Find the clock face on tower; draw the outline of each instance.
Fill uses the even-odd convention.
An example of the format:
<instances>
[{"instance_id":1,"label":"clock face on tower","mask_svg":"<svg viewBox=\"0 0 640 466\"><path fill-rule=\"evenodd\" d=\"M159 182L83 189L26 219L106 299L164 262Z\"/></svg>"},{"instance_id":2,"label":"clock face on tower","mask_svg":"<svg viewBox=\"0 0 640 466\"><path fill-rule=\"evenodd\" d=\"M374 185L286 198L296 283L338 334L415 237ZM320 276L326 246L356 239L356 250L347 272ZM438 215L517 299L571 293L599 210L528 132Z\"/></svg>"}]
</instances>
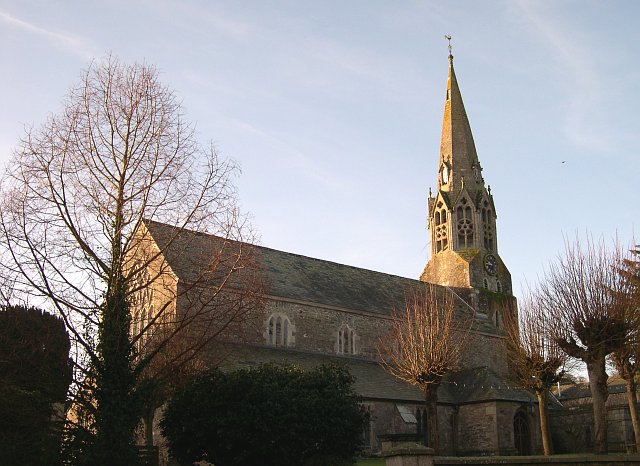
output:
<instances>
[{"instance_id":1,"label":"clock face on tower","mask_svg":"<svg viewBox=\"0 0 640 466\"><path fill-rule=\"evenodd\" d=\"M497 273L497 260L495 256L491 254L489 254L485 256L484 263L485 269L489 274L494 275Z\"/></svg>"}]
</instances>

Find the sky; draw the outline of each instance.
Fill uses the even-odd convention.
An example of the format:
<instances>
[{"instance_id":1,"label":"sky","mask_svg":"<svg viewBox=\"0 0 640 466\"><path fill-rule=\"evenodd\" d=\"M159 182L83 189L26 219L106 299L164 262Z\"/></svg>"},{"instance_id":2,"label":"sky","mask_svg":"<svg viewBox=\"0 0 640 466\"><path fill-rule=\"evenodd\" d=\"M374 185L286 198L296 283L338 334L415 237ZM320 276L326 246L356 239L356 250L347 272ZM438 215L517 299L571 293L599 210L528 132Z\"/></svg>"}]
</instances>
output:
<instances>
[{"instance_id":1,"label":"sky","mask_svg":"<svg viewBox=\"0 0 640 466\"><path fill-rule=\"evenodd\" d=\"M640 237L640 34L637 29L640 1L455 0L444 1L312 0L100 0L0 0L0 163L5 167L26 127L43 125L48 115L59 112L67 92L90 62L111 54L128 63L143 62L157 66L163 82L175 90L202 143L213 142L221 154L237 161L243 170L236 181L241 202L264 246L396 275L418 278L430 254L426 207L429 187L435 187L448 64L446 34L451 35L455 68L486 182L491 186L497 212L498 253L511 271L515 296L538 278L563 249L565 240L590 235L627 244Z\"/></svg>"}]
</instances>

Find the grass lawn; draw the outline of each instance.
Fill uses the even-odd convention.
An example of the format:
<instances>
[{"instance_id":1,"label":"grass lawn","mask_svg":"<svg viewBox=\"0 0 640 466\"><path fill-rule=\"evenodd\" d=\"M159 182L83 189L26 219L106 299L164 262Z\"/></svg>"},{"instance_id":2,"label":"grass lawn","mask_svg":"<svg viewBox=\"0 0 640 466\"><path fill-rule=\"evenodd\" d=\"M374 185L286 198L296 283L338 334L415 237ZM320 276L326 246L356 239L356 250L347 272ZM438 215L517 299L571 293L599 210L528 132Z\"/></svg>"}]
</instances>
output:
<instances>
[{"instance_id":1,"label":"grass lawn","mask_svg":"<svg viewBox=\"0 0 640 466\"><path fill-rule=\"evenodd\" d=\"M385 466L385 460L382 458L375 458L371 459L365 459L361 460L356 463L356 466Z\"/></svg>"}]
</instances>

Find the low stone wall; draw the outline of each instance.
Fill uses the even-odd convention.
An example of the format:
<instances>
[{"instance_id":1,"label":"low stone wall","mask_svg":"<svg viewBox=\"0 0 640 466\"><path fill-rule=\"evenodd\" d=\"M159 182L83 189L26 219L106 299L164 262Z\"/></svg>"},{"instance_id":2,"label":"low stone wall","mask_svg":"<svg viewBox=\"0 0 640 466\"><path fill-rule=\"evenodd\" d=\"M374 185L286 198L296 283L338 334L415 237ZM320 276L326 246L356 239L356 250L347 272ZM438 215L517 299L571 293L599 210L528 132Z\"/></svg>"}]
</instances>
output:
<instances>
[{"instance_id":1,"label":"low stone wall","mask_svg":"<svg viewBox=\"0 0 640 466\"><path fill-rule=\"evenodd\" d=\"M475 457L442 457L434 456L431 449L417 445L399 445L383 453L386 461L386 466L444 466L448 465L455 466L501 466L508 465L531 466L547 465L558 466L635 466L640 465L640 455L557 455L548 457L540 456L497 456Z\"/></svg>"},{"instance_id":2,"label":"low stone wall","mask_svg":"<svg viewBox=\"0 0 640 466\"><path fill-rule=\"evenodd\" d=\"M519 456L450 458L442 457L434 457L434 466L446 465L471 466L477 465L488 466L506 465L533 466L543 465L564 466L579 466L583 465L592 466L635 466L640 465L640 455L604 455L600 456L592 455L558 455L550 457L536 456L531 456L527 457Z\"/></svg>"}]
</instances>

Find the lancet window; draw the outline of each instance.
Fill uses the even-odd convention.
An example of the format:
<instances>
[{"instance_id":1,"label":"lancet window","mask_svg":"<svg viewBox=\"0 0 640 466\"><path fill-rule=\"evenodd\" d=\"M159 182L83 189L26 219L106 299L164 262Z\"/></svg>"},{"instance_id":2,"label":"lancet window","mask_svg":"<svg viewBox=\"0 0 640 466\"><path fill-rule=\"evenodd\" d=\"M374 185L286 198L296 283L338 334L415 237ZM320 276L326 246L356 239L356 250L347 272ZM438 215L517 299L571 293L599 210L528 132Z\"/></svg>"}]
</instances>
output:
<instances>
[{"instance_id":1,"label":"lancet window","mask_svg":"<svg viewBox=\"0 0 640 466\"><path fill-rule=\"evenodd\" d=\"M287 316L280 314L274 314L268 320L267 339L268 345L289 347L291 340L291 330L292 332L291 324Z\"/></svg>"},{"instance_id":2,"label":"lancet window","mask_svg":"<svg viewBox=\"0 0 640 466\"><path fill-rule=\"evenodd\" d=\"M338 354L356 354L356 341L355 343L356 336L354 330L345 324L338 332Z\"/></svg>"},{"instance_id":3,"label":"lancet window","mask_svg":"<svg viewBox=\"0 0 640 466\"><path fill-rule=\"evenodd\" d=\"M466 198L463 198L456 210L458 241L458 248L473 248L473 237L474 233L473 220L473 210Z\"/></svg>"}]
</instances>

